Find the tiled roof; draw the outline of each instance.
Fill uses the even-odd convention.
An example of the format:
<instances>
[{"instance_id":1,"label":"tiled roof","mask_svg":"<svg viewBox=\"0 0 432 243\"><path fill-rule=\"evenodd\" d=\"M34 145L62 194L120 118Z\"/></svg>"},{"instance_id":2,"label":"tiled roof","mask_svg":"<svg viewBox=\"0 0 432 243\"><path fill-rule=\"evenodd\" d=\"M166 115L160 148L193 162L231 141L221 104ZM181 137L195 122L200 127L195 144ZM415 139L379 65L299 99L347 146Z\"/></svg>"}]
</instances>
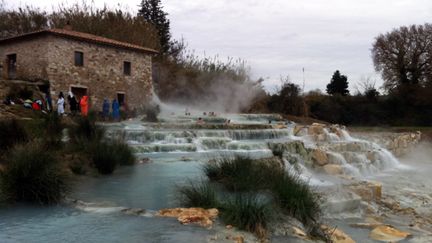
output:
<instances>
[{"instance_id":1,"label":"tiled roof","mask_svg":"<svg viewBox=\"0 0 432 243\"><path fill-rule=\"evenodd\" d=\"M69 30L63 29L47 29L23 34L3 39L0 40L0 45L3 43L9 42L14 40L26 38L42 34L50 34L67 38L71 39L75 39L88 42L122 48L143 52L151 53L155 54L159 52L158 51L138 45L132 44L111 39L107 38L86 33Z\"/></svg>"}]
</instances>

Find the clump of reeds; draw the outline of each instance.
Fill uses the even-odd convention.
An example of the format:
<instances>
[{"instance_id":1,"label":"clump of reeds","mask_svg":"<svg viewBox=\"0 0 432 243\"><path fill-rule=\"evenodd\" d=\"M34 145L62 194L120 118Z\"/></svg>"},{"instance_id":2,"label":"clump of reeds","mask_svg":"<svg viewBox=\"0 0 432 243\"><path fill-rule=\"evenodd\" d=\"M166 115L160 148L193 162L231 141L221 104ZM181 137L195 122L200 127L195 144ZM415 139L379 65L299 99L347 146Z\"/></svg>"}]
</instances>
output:
<instances>
[{"instance_id":1,"label":"clump of reeds","mask_svg":"<svg viewBox=\"0 0 432 243\"><path fill-rule=\"evenodd\" d=\"M0 172L0 191L5 199L8 201L33 202L41 204L49 204L58 203L64 197L68 190L67 176L63 172L59 166L58 162L51 152L38 143L32 142L22 145L17 145L8 152L6 162L6 166L4 170Z\"/></svg>"}]
</instances>

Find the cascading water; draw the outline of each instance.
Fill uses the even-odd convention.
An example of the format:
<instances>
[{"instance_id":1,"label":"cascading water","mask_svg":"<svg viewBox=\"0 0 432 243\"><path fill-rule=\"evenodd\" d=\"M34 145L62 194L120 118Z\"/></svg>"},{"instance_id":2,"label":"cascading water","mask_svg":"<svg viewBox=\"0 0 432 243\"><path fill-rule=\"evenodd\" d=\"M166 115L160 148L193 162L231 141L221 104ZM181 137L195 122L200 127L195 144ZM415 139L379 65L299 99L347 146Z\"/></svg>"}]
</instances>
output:
<instances>
[{"instance_id":1,"label":"cascading water","mask_svg":"<svg viewBox=\"0 0 432 243\"><path fill-rule=\"evenodd\" d=\"M228 119L253 121L258 127L241 129L242 123L237 123L234 129L228 125L215 129L210 129L205 125L196 127L195 122L199 117L193 114L189 118L190 122L184 122L183 129L163 129L151 123L141 123L141 129L127 124L122 127L117 126L108 129L108 136L114 138L122 137L131 145L135 152L143 156L164 153L204 153L208 154L231 153L255 154L259 157L265 157L271 155L271 144L286 144L300 142L306 152L302 155L303 157L296 160L308 169L315 168L312 155L315 150L322 151L327 160L322 163L340 166L344 174L357 177L365 176L398 166L399 162L390 152L375 143L360 139L352 138L344 128L338 127L326 127L314 126L295 132L297 128L295 124L287 125L283 122L274 124L276 128L270 129L266 127L268 123L267 119L277 116L263 115L231 114L213 118L212 123L206 124L217 124L217 121ZM288 157L298 157L298 151L284 151Z\"/></svg>"},{"instance_id":2,"label":"cascading water","mask_svg":"<svg viewBox=\"0 0 432 243\"><path fill-rule=\"evenodd\" d=\"M198 242L208 242L211 237L220 236L220 232L214 228L210 230L189 226L179 226L175 219L153 217L155 210L168 207L177 207L181 206L176 199L176 188L193 180L198 180L202 175L201 167L211 159L238 154L247 155L255 158L270 157L276 154L282 157L286 170L296 174L303 180L310 183L326 196L323 206L326 219L333 220L332 224L343 229L359 242L368 242L365 235L351 231L346 222L337 220L341 217L357 218L361 221L365 201L358 195L346 188L373 176L387 182L387 188L395 188L388 193L401 198L401 202L407 205L417 202L412 196L412 188L420 188L426 190L432 187L430 179L430 155L421 167L429 169L409 172L410 180L410 189L401 183L407 175L397 170L391 170L391 176L385 176L389 169L401 167L399 161L387 150L376 143L353 137L343 127L314 124L310 126L303 126L284 121L279 115L253 114L219 114L215 117L204 116L202 111L189 110L191 115L184 115L186 107L162 104L154 94L153 102L162 108L161 123L150 123L134 120L113 124L104 124L107 137L114 139L123 138L134 150L142 163L135 166L119 168L112 176L94 178L90 177L78 183L71 197L77 200L70 205L61 205L55 208L19 206L12 210L0 208L0 242L33 242L36 238L41 242L75 241L110 242L188 242L192 239ZM421 200L418 206L427 214L431 208ZM203 117L206 124L196 125L197 117ZM400 187L404 190L405 195L399 196ZM225 124L226 120L231 120L230 124ZM282 238L284 242L292 239Z\"/></svg>"}]
</instances>

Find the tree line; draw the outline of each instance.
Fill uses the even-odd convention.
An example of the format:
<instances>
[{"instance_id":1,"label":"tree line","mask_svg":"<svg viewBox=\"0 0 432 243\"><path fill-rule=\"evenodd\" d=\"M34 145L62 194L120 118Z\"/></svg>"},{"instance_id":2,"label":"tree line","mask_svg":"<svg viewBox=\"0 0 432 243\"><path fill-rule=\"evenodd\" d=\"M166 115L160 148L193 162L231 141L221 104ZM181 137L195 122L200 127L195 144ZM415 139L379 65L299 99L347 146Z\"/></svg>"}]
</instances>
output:
<instances>
[{"instance_id":1,"label":"tree line","mask_svg":"<svg viewBox=\"0 0 432 243\"><path fill-rule=\"evenodd\" d=\"M315 90L301 95L299 86L289 82L283 85L280 91L268 98L268 109L272 111L301 116L308 116L330 122L352 125L388 125L405 126L409 125L422 126L432 126L432 24L424 24L398 28L376 37L371 50L374 63L375 70L381 73L384 83L383 87L384 91L381 95L374 84L368 81L362 83L362 90L353 95L349 95L348 84L348 77L337 71L333 74L330 82L327 86L327 95Z\"/></svg>"},{"instance_id":2,"label":"tree line","mask_svg":"<svg viewBox=\"0 0 432 243\"><path fill-rule=\"evenodd\" d=\"M202 57L197 55L187 47L186 41L173 39L170 30L170 22L160 0L141 0L139 12L135 15L121 9L97 8L87 3L75 4L68 7L61 5L51 12L28 6L10 10L5 9L4 3L0 2L0 38L46 28L61 28L70 23L75 30L85 32L156 49L160 52L153 60L153 81L156 93L165 101L195 105L208 106L217 103L219 107L228 111L259 112L276 112L301 116L308 116L334 123L368 125L432 125L432 58L432 24L401 27L376 37L372 46L372 56L376 71L381 73L384 83L382 95L372 83L363 83L363 91L350 95L348 88L348 77L339 71L335 71L326 88L327 95L313 90L303 95L300 87L286 80L275 95L266 93L262 86L263 79L252 79L246 61L229 58L223 62L217 57Z\"/></svg>"},{"instance_id":3,"label":"tree line","mask_svg":"<svg viewBox=\"0 0 432 243\"><path fill-rule=\"evenodd\" d=\"M134 15L127 11L117 8L112 9L107 7L99 8L85 2L68 5L60 5L49 12L30 6L21 7L16 9L7 9L4 2L0 2L0 39L20 34L48 28L62 28L68 24L72 26L73 30L97 35L117 40L148 47L158 50L159 54L153 58L153 82L155 91L163 101L192 105L211 106L216 109L235 112L247 109L251 100L264 91L261 85L262 79L252 80L246 61L229 58L222 61L218 56L212 57L205 57L199 56L189 49L184 40L173 40L170 30L170 22L160 0L141 0L138 13Z\"/></svg>"}]
</instances>

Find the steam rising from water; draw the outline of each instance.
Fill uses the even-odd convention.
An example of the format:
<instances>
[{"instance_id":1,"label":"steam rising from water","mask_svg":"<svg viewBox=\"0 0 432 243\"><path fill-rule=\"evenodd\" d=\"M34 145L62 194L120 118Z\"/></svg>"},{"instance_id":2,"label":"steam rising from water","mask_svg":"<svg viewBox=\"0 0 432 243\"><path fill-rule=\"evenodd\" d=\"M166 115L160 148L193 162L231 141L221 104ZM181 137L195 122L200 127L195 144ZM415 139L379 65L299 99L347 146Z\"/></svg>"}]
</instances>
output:
<instances>
[{"instance_id":1,"label":"steam rising from water","mask_svg":"<svg viewBox=\"0 0 432 243\"><path fill-rule=\"evenodd\" d=\"M186 99L181 99L177 98L174 102L162 102L154 90L152 90L153 102L160 106L162 114L169 114L173 113L178 114L183 112L187 109L190 111L194 111L198 113L213 111L219 113L239 113L250 107L253 101L258 97L264 93L263 89L256 84L251 82L239 83L226 79L216 79L205 91L206 95L205 98L199 98L189 97Z\"/></svg>"}]
</instances>

